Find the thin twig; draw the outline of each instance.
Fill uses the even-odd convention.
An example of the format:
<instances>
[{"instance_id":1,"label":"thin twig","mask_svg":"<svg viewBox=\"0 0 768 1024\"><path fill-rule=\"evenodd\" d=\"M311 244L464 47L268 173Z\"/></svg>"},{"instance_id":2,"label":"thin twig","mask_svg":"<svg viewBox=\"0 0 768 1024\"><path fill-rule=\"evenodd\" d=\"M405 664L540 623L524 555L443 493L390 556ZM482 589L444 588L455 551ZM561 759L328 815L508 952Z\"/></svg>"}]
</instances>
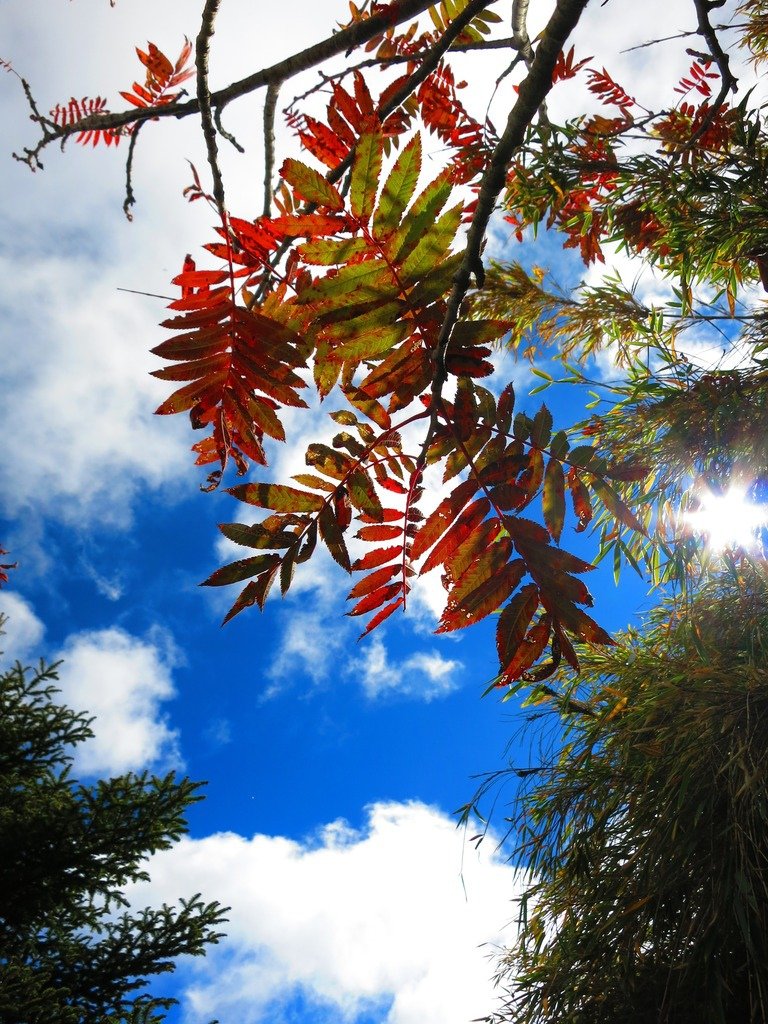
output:
<instances>
[{"instance_id":1,"label":"thin twig","mask_svg":"<svg viewBox=\"0 0 768 1024\"><path fill-rule=\"evenodd\" d=\"M360 21L285 59L210 94L210 107L215 110L221 110L233 100L249 94L274 82L281 82L336 56L362 45L378 34L421 13L431 6L434 0L399 0L380 12ZM91 114L67 125L56 125L39 114L27 85L22 79L33 114L33 120L40 124L44 136L33 150L24 149L21 156L14 154L15 158L29 164L32 169L42 168L39 158L39 152L52 141L62 140L84 131L119 129L148 120L157 120L169 117L180 119L200 112L199 97L164 105L132 109L116 113Z\"/></svg>"},{"instance_id":2,"label":"thin twig","mask_svg":"<svg viewBox=\"0 0 768 1024\"><path fill-rule=\"evenodd\" d=\"M214 33L214 26L221 0L206 0L203 12L201 27L196 40L195 59L197 74L197 99L199 106L201 125L206 145L207 155L213 182L213 194L222 221L222 225L226 227L226 206L223 181L218 161L218 148L211 107L211 97L208 80L208 67L211 37Z\"/></svg>"},{"instance_id":3,"label":"thin twig","mask_svg":"<svg viewBox=\"0 0 768 1024\"><path fill-rule=\"evenodd\" d=\"M723 105L728 92L737 92L737 81L730 70L729 57L722 48L716 32L709 19L710 11L723 6L723 0L693 0L698 20L698 34L702 36L706 42L708 49L720 72L721 78L721 87L707 115L686 144L686 148L691 148L705 133L710 128Z\"/></svg>"},{"instance_id":4,"label":"thin twig","mask_svg":"<svg viewBox=\"0 0 768 1024\"><path fill-rule=\"evenodd\" d=\"M237 141L234 135L223 127L221 117L222 111L217 108L213 108L213 118L216 129L219 135L231 144L239 153L244 154L246 149Z\"/></svg>"},{"instance_id":5,"label":"thin twig","mask_svg":"<svg viewBox=\"0 0 768 1024\"><path fill-rule=\"evenodd\" d=\"M135 204L136 200L132 184L132 174L135 149L138 136L144 122L136 126L130 137L128 152L126 162L126 194L123 206L124 213L129 222L133 220L133 215L130 208Z\"/></svg>"}]
</instances>

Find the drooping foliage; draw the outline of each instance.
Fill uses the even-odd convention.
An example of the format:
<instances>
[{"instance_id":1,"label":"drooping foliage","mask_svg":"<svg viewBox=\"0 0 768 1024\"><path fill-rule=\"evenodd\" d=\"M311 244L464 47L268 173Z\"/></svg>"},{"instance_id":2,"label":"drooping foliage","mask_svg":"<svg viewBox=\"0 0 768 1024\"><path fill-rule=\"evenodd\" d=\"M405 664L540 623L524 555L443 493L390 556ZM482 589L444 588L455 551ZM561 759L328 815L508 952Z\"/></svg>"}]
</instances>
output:
<instances>
[{"instance_id":1,"label":"drooping foliage","mask_svg":"<svg viewBox=\"0 0 768 1024\"><path fill-rule=\"evenodd\" d=\"M564 735L550 759L532 769L513 824L517 855L534 876L521 905L525 923L518 946L509 950L500 970L508 989L506 1004L495 1019L522 1022L677 1022L684 1024L765 1020L768 994L768 801L765 780L768 748L768 582L764 568L735 563L688 599L667 600L653 613L645 631L630 631L609 651L583 651L581 680L532 690L528 702L540 714L548 707L562 716Z\"/></svg>"},{"instance_id":2,"label":"drooping foliage","mask_svg":"<svg viewBox=\"0 0 768 1024\"><path fill-rule=\"evenodd\" d=\"M56 666L27 670L18 664L0 674L0 1019L35 1024L83 1024L97 1020L143 1024L162 1021L174 999L145 992L149 979L174 970L174 962L181 954L200 955L219 938L225 910L218 903L206 903L197 895L181 900L180 907L130 908L125 895L129 883L148 878L144 859L155 851L170 848L186 830L185 808L200 799L199 784L170 774L164 777L129 774L83 785L71 776L74 749L93 735L88 716L56 702Z\"/></svg>"}]
</instances>

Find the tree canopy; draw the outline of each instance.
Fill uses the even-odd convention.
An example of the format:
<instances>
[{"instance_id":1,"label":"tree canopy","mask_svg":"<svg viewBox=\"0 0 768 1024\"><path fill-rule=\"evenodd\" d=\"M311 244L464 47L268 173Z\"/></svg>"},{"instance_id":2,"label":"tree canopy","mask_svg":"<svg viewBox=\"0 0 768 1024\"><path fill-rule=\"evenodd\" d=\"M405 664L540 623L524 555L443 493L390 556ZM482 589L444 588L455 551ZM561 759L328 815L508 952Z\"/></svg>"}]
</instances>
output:
<instances>
[{"instance_id":1,"label":"tree canopy","mask_svg":"<svg viewBox=\"0 0 768 1024\"><path fill-rule=\"evenodd\" d=\"M185 809L201 798L198 783L169 774L163 777L129 774L84 785L71 776L74 749L93 735L88 716L56 702L56 667L41 665L34 671L17 664L0 676L0 1020L33 1024L84 1024L88 1022L160 1022L175 999L145 992L149 979L174 970L175 959L183 954L198 956L219 939L226 910L216 903L205 903L197 893L175 907L131 908L125 894L130 883L149 878L144 861L151 853L169 848L186 830Z\"/></svg>"},{"instance_id":2,"label":"tree canopy","mask_svg":"<svg viewBox=\"0 0 768 1024\"><path fill-rule=\"evenodd\" d=\"M212 490L226 479L229 494L260 519L221 525L223 536L247 550L204 582L211 587L242 585L224 621L265 600L276 581L284 595L320 543L354 580L349 615L367 618L363 637L406 606L415 577L439 569L447 599L437 632L451 632L495 615L498 670L490 686L554 708L563 726L547 764L534 767L519 816L520 858L537 876L529 894L521 943L501 971L513 984L506 1013L511 1020L766 1020L763 753L765 574L734 542L724 562L705 542L716 530L706 507L736 490L756 497L766 477L766 316L760 289L768 291L768 146L758 77L768 53L768 3L690 0L690 26L670 38L685 57L685 73L654 103L644 80L624 81L572 41L589 0L440 0L349 3L349 19L315 45L214 91L207 76L220 0L205 0L199 34L172 60L152 44L137 53L143 69L118 111L102 97L72 100L42 114L32 84L20 77L39 137L16 156L35 170L51 144L68 141L127 148L126 214L136 203L131 174L142 131L161 131L164 118L199 118L209 167L193 170L186 197L211 205L217 227L203 257L179 254L178 290L153 351L165 363L154 375L173 384L158 414L186 413L202 436L192 448ZM583 577L605 558L671 590L645 633L613 639L586 610L594 604ZM503 349L562 361L562 383L595 391L592 413L557 424L547 406L523 410L511 384L485 387ZM244 145L221 122L230 105L263 90L263 189L246 210L231 208L219 147ZM610 273L565 291L525 248L537 234L554 235L592 268L618 249L657 283L655 294ZM335 438L308 445L305 471L273 483L265 469L270 443L287 441L285 411L306 408L308 391L330 404ZM460 55L473 49L497 59L510 101L498 126L462 98ZM320 83L286 105L285 119L304 150L301 158L275 152L277 102L295 75L319 67ZM493 216L504 218L523 255L484 258ZM592 561L561 546L566 524L594 538ZM691 339L714 339L727 361L694 361ZM576 112L558 124L551 112L554 95L573 94ZM437 174L423 175L425 149L439 143ZM612 362L611 381L593 372L598 354ZM613 0L604 18L626 18L627 7ZM640 16L636 47L654 44ZM556 382L540 368L540 392Z\"/></svg>"}]
</instances>

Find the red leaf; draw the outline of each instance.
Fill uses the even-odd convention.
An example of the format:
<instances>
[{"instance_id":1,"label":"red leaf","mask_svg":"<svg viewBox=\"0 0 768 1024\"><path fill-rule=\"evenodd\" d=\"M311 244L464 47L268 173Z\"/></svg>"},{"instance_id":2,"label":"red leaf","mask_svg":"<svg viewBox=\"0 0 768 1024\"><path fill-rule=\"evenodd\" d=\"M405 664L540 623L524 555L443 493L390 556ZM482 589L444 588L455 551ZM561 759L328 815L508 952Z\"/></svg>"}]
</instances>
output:
<instances>
[{"instance_id":1,"label":"red leaf","mask_svg":"<svg viewBox=\"0 0 768 1024\"><path fill-rule=\"evenodd\" d=\"M356 535L359 539L370 541L376 541L392 539L400 537L403 532L401 527L385 525L373 525L362 527Z\"/></svg>"},{"instance_id":2,"label":"red leaf","mask_svg":"<svg viewBox=\"0 0 768 1024\"><path fill-rule=\"evenodd\" d=\"M391 565L385 566L374 571L361 580L353 587L348 596L348 599L354 599L365 595L387 583L394 575L400 571L401 567L400 563L396 563Z\"/></svg>"},{"instance_id":3,"label":"red leaf","mask_svg":"<svg viewBox=\"0 0 768 1024\"><path fill-rule=\"evenodd\" d=\"M360 600L347 614L353 616L364 614L373 610L399 593L402 589L402 583L399 582L385 585L373 591Z\"/></svg>"},{"instance_id":4,"label":"red leaf","mask_svg":"<svg viewBox=\"0 0 768 1024\"><path fill-rule=\"evenodd\" d=\"M479 621L499 608L518 584L525 572L525 564L518 558L484 581L457 603L449 601L436 632L441 633L463 628Z\"/></svg>"},{"instance_id":5,"label":"red leaf","mask_svg":"<svg viewBox=\"0 0 768 1024\"><path fill-rule=\"evenodd\" d=\"M475 528L485 517L490 509L490 504L487 498L480 498L467 508L462 516L445 532L421 567L420 574L427 572L450 559L464 540L470 535Z\"/></svg>"},{"instance_id":6,"label":"red leaf","mask_svg":"<svg viewBox=\"0 0 768 1024\"><path fill-rule=\"evenodd\" d=\"M502 671L497 686L503 686L508 685L523 675L538 659L544 651L550 636L552 625L551 615L545 614L540 619L528 632L520 643L511 660L506 666L502 665Z\"/></svg>"},{"instance_id":7,"label":"red leaf","mask_svg":"<svg viewBox=\"0 0 768 1024\"><path fill-rule=\"evenodd\" d=\"M517 593L503 610L499 618L496 634L497 651L502 669L510 663L523 642L526 632L539 604L539 590L534 584L528 584Z\"/></svg>"},{"instance_id":8,"label":"red leaf","mask_svg":"<svg viewBox=\"0 0 768 1024\"><path fill-rule=\"evenodd\" d=\"M374 568L399 557L403 549L402 545L395 545L384 548L379 548L371 551L361 558L354 562L352 567L353 571L363 571Z\"/></svg>"},{"instance_id":9,"label":"red leaf","mask_svg":"<svg viewBox=\"0 0 768 1024\"><path fill-rule=\"evenodd\" d=\"M362 639L364 637L376 628L392 614L399 607L404 604L405 600L404 594L391 604L387 606L380 611L371 619L366 628L358 639Z\"/></svg>"}]
</instances>

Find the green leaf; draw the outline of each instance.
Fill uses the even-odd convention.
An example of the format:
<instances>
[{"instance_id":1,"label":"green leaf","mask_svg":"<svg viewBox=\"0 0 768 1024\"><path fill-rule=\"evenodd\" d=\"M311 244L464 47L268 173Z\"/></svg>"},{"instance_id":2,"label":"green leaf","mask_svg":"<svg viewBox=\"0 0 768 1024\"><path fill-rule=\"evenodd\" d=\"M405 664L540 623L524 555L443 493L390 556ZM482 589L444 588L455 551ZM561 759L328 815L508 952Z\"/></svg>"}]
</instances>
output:
<instances>
[{"instance_id":1,"label":"green leaf","mask_svg":"<svg viewBox=\"0 0 768 1024\"><path fill-rule=\"evenodd\" d=\"M367 331L363 330L358 337L345 342L332 350L333 358L358 362L364 360L382 358L395 346L403 341L411 329L411 323L404 321L379 326Z\"/></svg>"},{"instance_id":2,"label":"green leaf","mask_svg":"<svg viewBox=\"0 0 768 1024\"><path fill-rule=\"evenodd\" d=\"M367 249L368 244L365 239L358 237L353 238L333 239L314 238L298 247L298 252L304 263L314 265L332 265L345 264L354 256L359 254Z\"/></svg>"},{"instance_id":3,"label":"green leaf","mask_svg":"<svg viewBox=\"0 0 768 1024\"><path fill-rule=\"evenodd\" d=\"M447 253L460 225L463 211L463 204L457 204L442 215L422 236L402 264L401 274L406 280L420 279L423 274L436 266Z\"/></svg>"},{"instance_id":4,"label":"green leaf","mask_svg":"<svg viewBox=\"0 0 768 1024\"><path fill-rule=\"evenodd\" d=\"M285 485L261 483L248 483L229 488L227 492L239 500L260 507L279 512L311 512L318 511L323 508L325 501L323 497Z\"/></svg>"},{"instance_id":5,"label":"green leaf","mask_svg":"<svg viewBox=\"0 0 768 1024\"><path fill-rule=\"evenodd\" d=\"M299 292L296 298L296 303L303 304L319 302L328 302L334 306L348 306L354 303L362 303L378 300L383 303L390 300L390 296L384 294L388 285L391 291L393 287L392 271L383 260L373 259L361 263L343 266L337 272L321 278Z\"/></svg>"},{"instance_id":6,"label":"green leaf","mask_svg":"<svg viewBox=\"0 0 768 1024\"><path fill-rule=\"evenodd\" d=\"M598 477L592 476L590 481L591 487L606 507L620 523L637 532L646 535L644 526L613 489L604 481Z\"/></svg>"},{"instance_id":7,"label":"green leaf","mask_svg":"<svg viewBox=\"0 0 768 1024\"><path fill-rule=\"evenodd\" d=\"M417 197L402 224L387 240L385 251L388 258L397 265L401 264L413 250L427 231L434 226L435 221L448 200L452 190L450 178L450 169L446 169Z\"/></svg>"},{"instance_id":8,"label":"green leaf","mask_svg":"<svg viewBox=\"0 0 768 1024\"><path fill-rule=\"evenodd\" d=\"M378 134L364 134L357 144L350 182L350 203L352 212L358 219L367 224L373 212L382 165L382 156L383 142L382 137Z\"/></svg>"},{"instance_id":9,"label":"green leaf","mask_svg":"<svg viewBox=\"0 0 768 1024\"><path fill-rule=\"evenodd\" d=\"M323 177L319 172L297 160L288 157L284 162L281 168L281 175L304 200L335 211L344 209L344 201L338 190Z\"/></svg>"},{"instance_id":10,"label":"green leaf","mask_svg":"<svg viewBox=\"0 0 768 1024\"><path fill-rule=\"evenodd\" d=\"M374 237L383 239L399 226L404 212L413 195L421 168L421 159L422 151L420 134L416 134L400 154L388 176L383 188L378 207L374 213L372 229Z\"/></svg>"}]
</instances>

